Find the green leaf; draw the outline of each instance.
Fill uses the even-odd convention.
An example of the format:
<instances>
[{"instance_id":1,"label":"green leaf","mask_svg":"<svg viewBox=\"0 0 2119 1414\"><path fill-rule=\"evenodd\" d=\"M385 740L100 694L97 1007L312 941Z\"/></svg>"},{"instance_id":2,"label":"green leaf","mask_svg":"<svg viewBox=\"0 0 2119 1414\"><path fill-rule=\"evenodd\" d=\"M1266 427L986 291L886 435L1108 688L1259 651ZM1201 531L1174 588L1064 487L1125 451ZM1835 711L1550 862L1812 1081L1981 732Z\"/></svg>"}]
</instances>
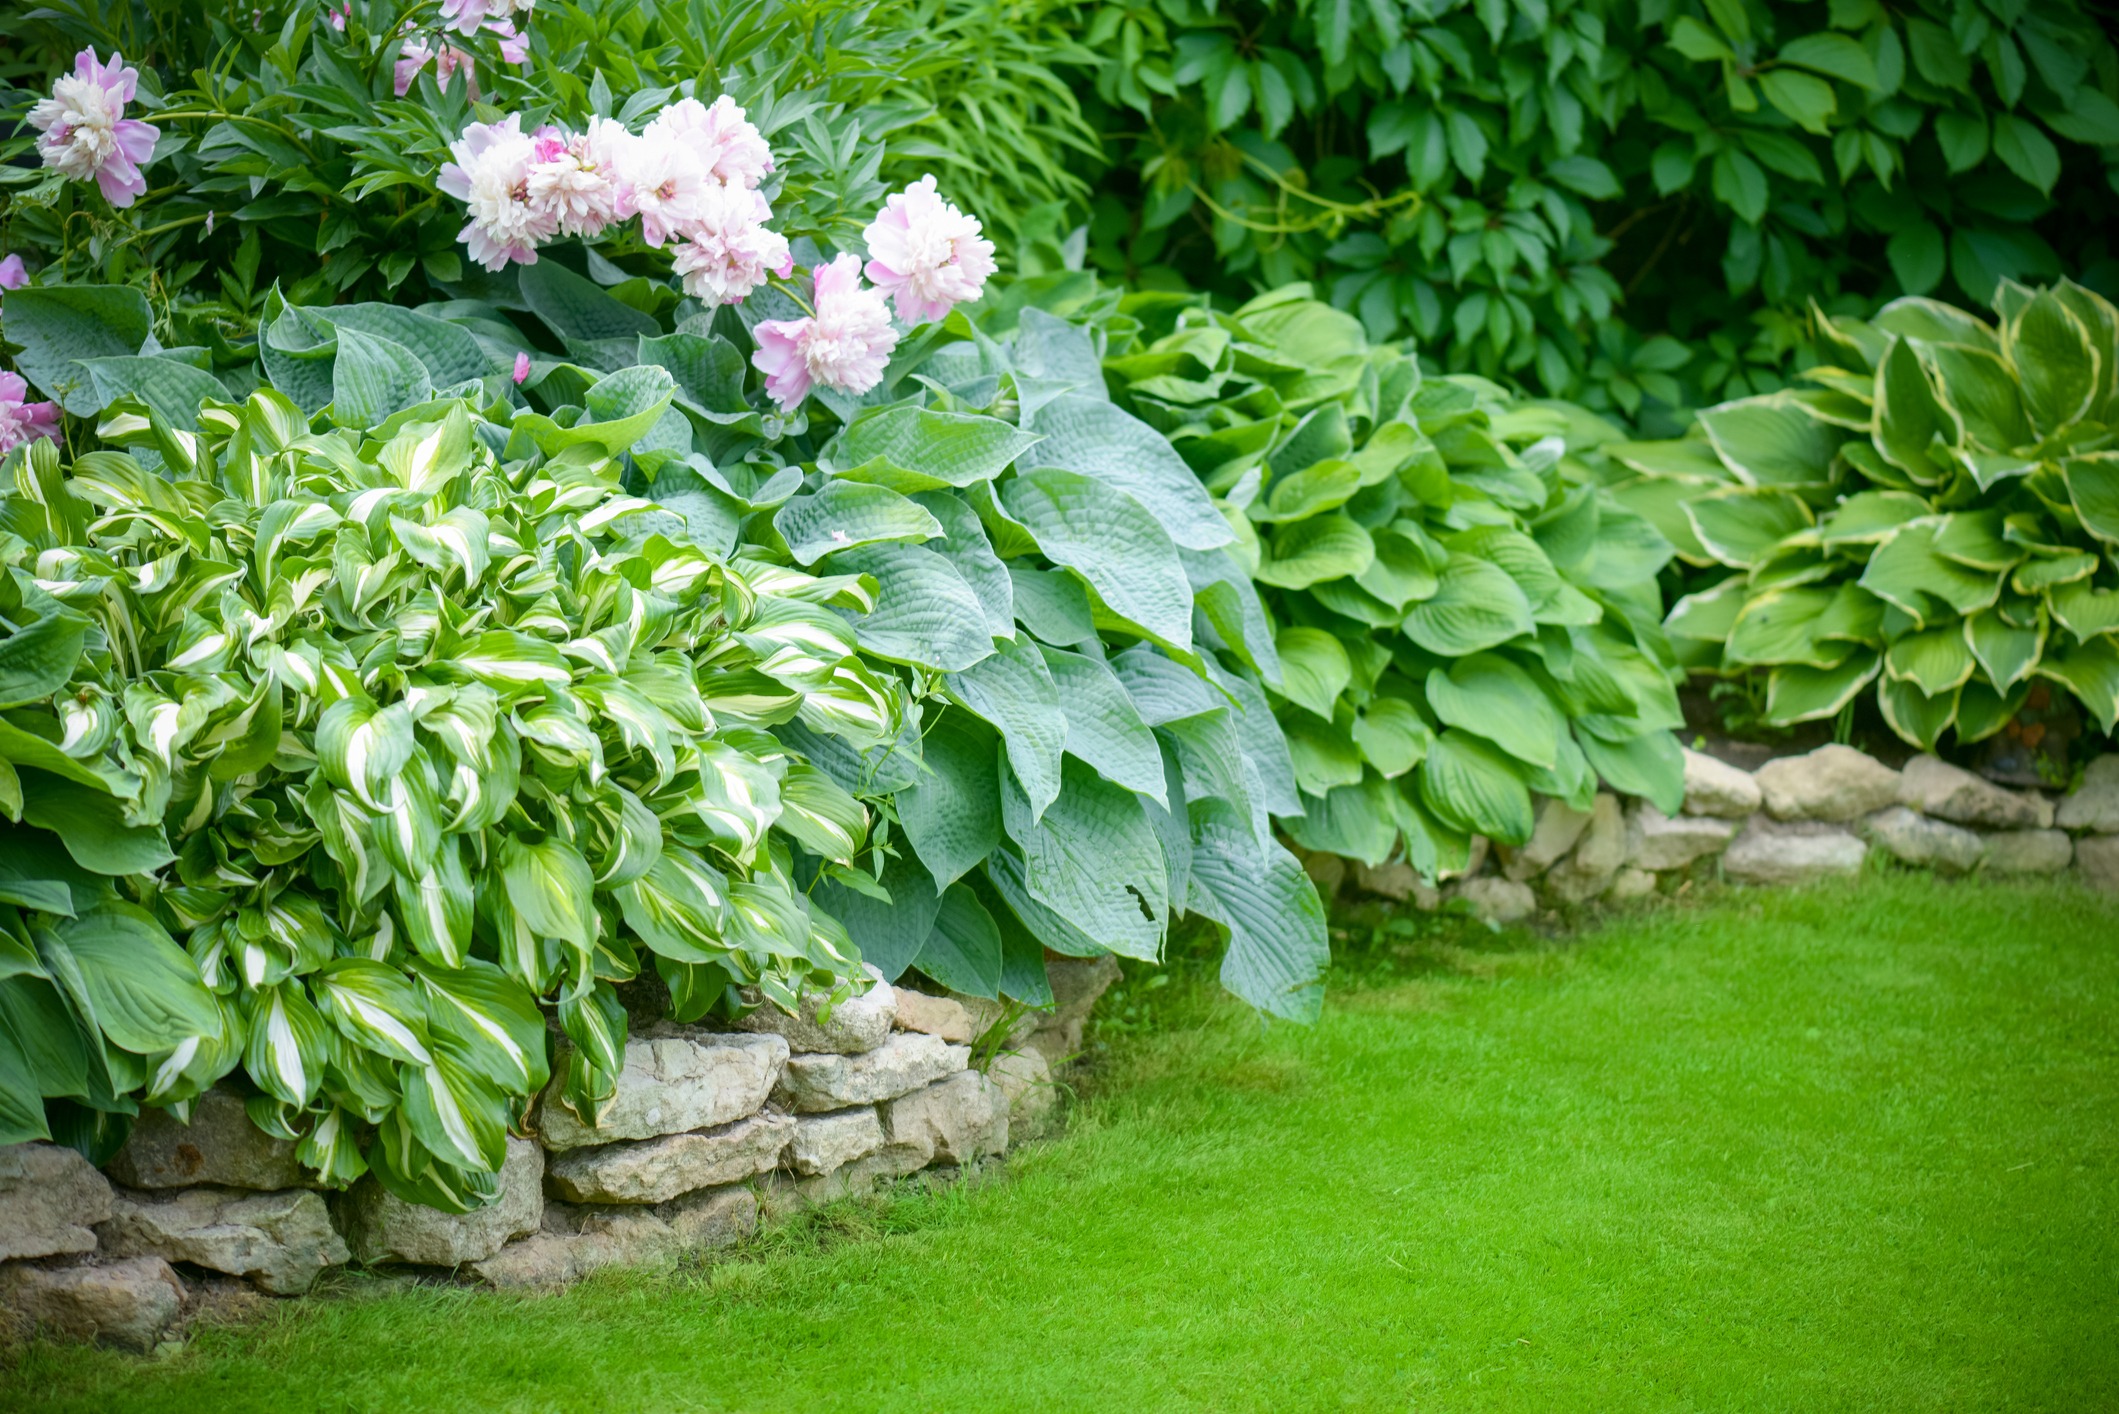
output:
<instances>
[{"instance_id":1,"label":"green leaf","mask_svg":"<svg viewBox=\"0 0 2119 1414\"><path fill-rule=\"evenodd\" d=\"M1976 666L1964 625L1952 622L1901 637L1890 645L1885 656L1886 678L1891 681L1905 680L1913 682L1928 696L1933 697L1951 692L1969 679Z\"/></svg>"},{"instance_id":2,"label":"green leaf","mask_svg":"<svg viewBox=\"0 0 2119 1414\"><path fill-rule=\"evenodd\" d=\"M86 617L70 613L50 613L19 628L0 643L0 709L42 701L65 686L79 660L90 623Z\"/></svg>"},{"instance_id":3,"label":"green leaf","mask_svg":"<svg viewBox=\"0 0 2119 1414\"><path fill-rule=\"evenodd\" d=\"M1837 113L1836 99L1830 84L1812 75L1787 69L1772 69L1758 76L1758 80L1766 100L1805 130L1822 135L1828 133L1828 119Z\"/></svg>"},{"instance_id":4,"label":"green leaf","mask_svg":"<svg viewBox=\"0 0 2119 1414\"><path fill-rule=\"evenodd\" d=\"M1892 236L1886 247L1886 254L1895 276L1906 293L1916 295L1928 294L1940 284L1946 271L1947 253L1942 233L1930 222L1922 220L1902 229Z\"/></svg>"},{"instance_id":5,"label":"green leaf","mask_svg":"<svg viewBox=\"0 0 2119 1414\"><path fill-rule=\"evenodd\" d=\"M2052 291L2041 291L2002 327L2004 351L2020 380L2025 407L2042 436L2051 436L2089 414L2099 391L2101 362L2119 356L2119 349L2107 349L2100 360L2084 322Z\"/></svg>"},{"instance_id":6,"label":"green leaf","mask_svg":"<svg viewBox=\"0 0 2119 1414\"><path fill-rule=\"evenodd\" d=\"M1977 167L1987 154L1989 141L1987 122L1984 113L1965 113L1947 111L1936 113L1934 120L1935 133L1950 173L1955 174L1965 172Z\"/></svg>"},{"instance_id":7,"label":"green leaf","mask_svg":"<svg viewBox=\"0 0 2119 1414\"><path fill-rule=\"evenodd\" d=\"M2066 685L2109 735L2119 724L2119 643L2108 635L2089 640L2064 654L2047 656L2037 670L2038 675Z\"/></svg>"},{"instance_id":8,"label":"green leaf","mask_svg":"<svg viewBox=\"0 0 2119 1414\"><path fill-rule=\"evenodd\" d=\"M1659 731L1614 743L1584 732L1576 738L1595 773L1617 791L1648 800L1667 815L1675 815L1682 808L1684 796L1682 751L1672 734Z\"/></svg>"},{"instance_id":9,"label":"green leaf","mask_svg":"<svg viewBox=\"0 0 2119 1414\"><path fill-rule=\"evenodd\" d=\"M54 832L77 864L93 873L114 876L154 873L175 859L160 825L138 827L127 822L121 803L108 794L33 769L19 773L23 822Z\"/></svg>"},{"instance_id":10,"label":"green leaf","mask_svg":"<svg viewBox=\"0 0 2119 1414\"><path fill-rule=\"evenodd\" d=\"M1530 605L1520 585L1504 570L1487 560L1452 552L1440 575L1436 595L1414 606L1404 621L1405 634L1421 647L1446 658L1462 657L1535 631Z\"/></svg>"},{"instance_id":11,"label":"green leaf","mask_svg":"<svg viewBox=\"0 0 2119 1414\"><path fill-rule=\"evenodd\" d=\"M536 1094L550 1079L545 1021L528 989L492 963L469 958L456 967L444 967L416 959L410 965L424 997L433 1045L466 1069L511 1095Z\"/></svg>"},{"instance_id":12,"label":"green leaf","mask_svg":"<svg viewBox=\"0 0 2119 1414\"><path fill-rule=\"evenodd\" d=\"M2030 119L2013 113L1995 114L1992 141L1994 154L2017 176L2044 194L2050 194L2060 175L2060 156L2055 144Z\"/></svg>"},{"instance_id":13,"label":"green leaf","mask_svg":"<svg viewBox=\"0 0 2119 1414\"><path fill-rule=\"evenodd\" d=\"M1749 156L1730 148L1725 148L1715 156L1712 166L1712 188L1716 199L1728 206L1747 224L1755 226L1764 215L1769 193L1768 179L1762 169Z\"/></svg>"},{"instance_id":14,"label":"green leaf","mask_svg":"<svg viewBox=\"0 0 2119 1414\"><path fill-rule=\"evenodd\" d=\"M1445 726L1483 737L1520 762L1549 769L1557 765L1556 742L1564 724L1560 713L1526 671L1492 653L1479 653L1429 674L1424 683L1428 702Z\"/></svg>"},{"instance_id":15,"label":"green leaf","mask_svg":"<svg viewBox=\"0 0 2119 1414\"><path fill-rule=\"evenodd\" d=\"M880 486L834 480L826 483L816 494L794 497L775 514L773 522L797 563L808 566L827 553L879 542L917 542L940 537L945 531L932 514L904 496Z\"/></svg>"},{"instance_id":16,"label":"green leaf","mask_svg":"<svg viewBox=\"0 0 2119 1414\"><path fill-rule=\"evenodd\" d=\"M921 861L906 851L889 857L877 882L890 897L886 900L875 898L828 877L819 884L814 897L845 927L867 965L875 967L893 982L915 962L934 927L939 904L937 885ZM998 745L989 744L984 779L991 795L992 834L981 844L980 860L999 844L997 777L993 769ZM898 798L901 816L905 815L912 792L901 792ZM967 869L977 864L975 859L964 864Z\"/></svg>"},{"instance_id":17,"label":"green leaf","mask_svg":"<svg viewBox=\"0 0 2119 1414\"><path fill-rule=\"evenodd\" d=\"M1697 419L1721 460L1740 481L1755 487L1820 486L1829 480L1832 460L1846 434L1818 420L1805 405L1784 394L1744 399L1702 411Z\"/></svg>"},{"instance_id":18,"label":"green leaf","mask_svg":"<svg viewBox=\"0 0 2119 1414\"><path fill-rule=\"evenodd\" d=\"M523 302L556 334L566 340L635 339L641 336L656 337L663 332L655 318L613 297L600 286L554 261L544 260L518 267L518 282Z\"/></svg>"},{"instance_id":19,"label":"green leaf","mask_svg":"<svg viewBox=\"0 0 2119 1414\"><path fill-rule=\"evenodd\" d=\"M1130 696L1109 667L1099 659L1046 647L1039 649L1053 680L1066 724L1066 752L1094 769L1107 780L1168 808L1162 752Z\"/></svg>"},{"instance_id":20,"label":"green leaf","mask_svg":"<svg viewBox=\"0 0 2119 1414\"><path fill-rule=\"evenodd\" d=\"M1868 51L1850 35L1830 32L1819 32L1796 38L1783 46L1779 55L1780 62L1801 66L1873 91L1879 87L1875 64Z\"/></svg>"},{"instance_id":21,"label":"green leaf","mask_svg":"<svg viewBox=\"0 0 2119 1414\"><path fill-rule=\"evenodd\" d=\"M254 992L248 1016L249 1035L244 1055L244 1069L252 1080L268 1095L289 1106L304 1107L317 1095L329 1049L329 1032L297 981L287 980Z\"/></svg>"},{"instance_id":22,"label":"green leaf","mask_svg":"<svg viewBox=\"0 0 2119 1414\"><path fill-rule=\"evenodd\" d=\"M320 1013L353 1044L406 1064L425 1065L434 1057L427 1031L427 1010L422 998L400 970L366 959L338 959L311 976L307 985Z\"/></svg>"},{"instance_id":23,"label":"green leaf","mask_svg":"<svg viewBox=\"0 0 2119 1414\"><path fill-rule=\"evenodd\" d=\"M1191 646L1192 589L1174 544L1153 515L1130 495L1115 492L1109 485L1068 471L1041 469L1014 478L1000 487L1000 497L1010 516L1027 529L1047 558L1078 573L1112 612L1159 641L1185 651Z\"/></svg>"},{"instance_id":24,"label":"green leaf","mask_svg":"<svg viewBox=\"0 0 2119 1414\"><path fill-rule=\"evenodd\" d=\"M1320 1013L1329 950L1324 909L1313 884L1293 857L1277 846L1261 850L1255 831L1225 801L1199 801L1191 811L1193 888L1192 907L1228 929L1229 942L1220 973L1224 987L1263 1011L1295 1021L1313 1022Z\"/></svg>"},{"instance_id":25,"label":"green leaf","mask_svg":"<svg viewBox=\"0 0 2119 1414\"><path fill-rule=\"evenodd\" d=\"M341 426L359 430L373 427L394 413L433 399L435 389L424 364L408 349L392 341L349 328L338 330L338 350L333 366L332 419Z\"/></svg>"},{"instance_id":26,"label":"green leaf","mask_svg":"<svg viewBox=\"0 0 2119 1414\"><path fill-rule=\"evenodd\" d=\"M1785 540L1812 527L1810 508L1797 494L1775 489L1732 488L1700 495L1685 502L1684 510L1700 543L1721 563L1748 569L1761 563Z\"/></svg>"},{"instance_id":27,"label":"green leaf","mask_svg":"<svg viewBox=\"0 0 2119 1414\"><path fill-rule=\"evenodd\" d=\"M414 1135L436 1158L457 1168L496 1173L506 1161L509 1108L496 1087L446 1053L427 1066L408 1066L401 1071L403 1087L403 1113Z\"/></svg>"},{"instance_id":28,"label":"green leaf","mask_svg":"<svg viewBox=\"0 0 2119 1414\"><path fill-rule=\"evenodd\" d=\"M593 875L577 847L553 835L534 841L512 835L501 842L498 855L509 902L523 922L538 935L565 942L583 956L593 950L598 923L593 905Z\"/></svg>"},{"instance_id":29,"label":"green leaf","mask_svg":"<svg viewBox=\"0 0 2119 1414\"><path fill-rule=\"evenodd\" d=\"M44 285L9 291L5 299L6 339L22 348L13 365L40 391L76 416L91 416L104 405L89 372L78 365L77 360L137 355L148 341L153 321L146 296L136 288L112 285Z\"/></svg>"},{"instance_id":30,"label":"green leaf","mask_svg":"<svg viewBox=\"0 0 2119 1414\"><path fill-rule=\"evenodd\" d=\"M1881 670L1880 654L1859 649L1838 665L1827 668L1795 665L1775 668L1769 676L1766 717L1774 725L1788 725L1836 716Z\"/></svg>"},{"instance_id":31,"label":"green leaf","mask_svg":"<svg viewBox=\"0 0 2119 1414\"><path fill-rule=\"evenodd\" d=\"M1034 430L1045 439L1036 447L1035 462L1088 477L1127 494L1154 517L1174 544L1187 550L1209 550L1229 543L1234 537L1196 476L1161 434L1099 397L1068 393L1038 410Z\"/></svg>"},{"instance_id":32,"label":"green leaf","mask_svg":"<svg viewBox=\"0 0 2119 1414\"><path fill-rule=\"evenodd\" d=\"M1286 589L1305 589L1322 582L1358 576L1368 570L1375 559L1375 547L1369 532L1342 511L1280 526L1272 537L1270 554L1253 574L1258 581Z\"/></svg>"},{"instance_id":33,"label":"green leaf","mask_svg":"<svg viewBox=\"0 0 2119 1414\"><path fill-rule=\"evenodd\" d=\"M1001 934L991 914L967 885L953 882L942 894L929 932L911 965L944 987L968 996L997 997L1003 972L1003 946Z\"/></svg>"},{"instance_id":34,"label":"green leaf","mask_svg":"<svg viewBox=\"0 0 2119 1414\"><path fill-rule=\"evenodd\" d=\"M171 358L151 356L123 356L77 360L88 370L100 404L105 407L123 398L138 398L170 428L188 431L197 425L200 405L208 399L226 401L230 396L228 388L210 373Z\"/></svg>"},{"instance_id":35,"label":"green leaf","mask_svg":"<svg viewBox=\"0 0 2119 1414\"><path fill-rule=\"evenodd\" d=\"M2060 465L2070 499L2085 528L2102 540L2119 544L2119 453L2106 451L2064 458Z\"/></svg>"},{"instance_id":36,"label":"green leaf","mask_svg":"<svg viewBox=\"0 0 2119 1414\"><path fill-rule=\"evenodd\" d=\"M220 1013L192 961L146 911L129 904L108 901L73 918L58 919L35 933L38 950L45 965L81 1011L111 1043L138 1056L165 1052L192 1038L217 1038L222 1032Z\"/></svg>"},{"instance_id":37,"label":"green leaf","mask_svg":"<svg viewBox=\"0 0 2119 1414\"><path fill-rule=\"evenodd\" d=\"M1320 629L1297 627L1281 629L1274 642L1282 664L1284 697L1329 722L1335 714L1337 700L1352 681L1352 670L1346 649L1336 637Z\"/></svg>"},{"instance_id":38,"label":"green leaf","mask_svg":"<svg viewBox=\"0 0 2119 1414\"><path fill-rule=\"evenodd\" d=\"M992 480L1042 440L1039 436L1023 432L1003 420L989 416L939 411L915 406L897 406L864 413L843 431L834 448L834 457L841 466L857 467L878 459L946 486L961 487Z\"/></svg>"},{"instance_id":39,"label":"green leaf","mask_svg":"<svg viewBox=\"0 0 2119 1414\"><path fill-rule=\"evenodd\" d=\"M1364 759L1386 778L1394 778L1410 770L1425 758L1435 739L1434 732L1409 702L1398 698L1379 698L1369 702L1356 719L1351 734Z\"/></svg>"},{"instance_id":40,"label":"green leaf","mask_svg":"<svg viewBox=\"0 0 2119 1414\"><path fill-rule=\"evenodd\" d=\"M834 554L826 563L829 574L873 574L879 587L875 610L853 624L862 649L878 657L950 672L966 670L990 656L995 647L979 597L944 557L918 545L880 543Z\"/></svg>"},{"instance_id":41,"label":"green leaf","mask_svg":"<svg viewBox=\"0 0 2119 1414\"><path fill-rule=\"evenodd\" d=\"M971 668L944 678L944 693L952 701L997 728L1005 745L1008 764L1030 803L1032 819L1039 816L1060 790L1067 726L1052 677L1035 646L1021 641L1000 643L993 654Z\"/></svg>"},{"instance_id":42,"label":"green leaf","mask_svg":"<svg viewBox=\"0 0 2119 1414\"><path fill-rule=\"evenodd\" d=\"M1418 776L1421 799L1446 825L1512 845L1527 841L1535 824L1528 785L1520 768L1492 743L1454 727L1440 734L1422 766Z\"/></svg>"},{"instance_id":43,"label":"green leaf","mask_svg":"<svg viewBox=\"0 0 2119 1414\"><path fill-rule=\"evenodd\" d=\"M1063 787L1045 810L1034 813L1030 799L1009 778L1002 782L1002 816L1005 830L1021 849L1028 892L1071 925L1120 955L1151 959L1158 957L1170 910L1165 859L1158 839L1137 795L1104 781L1086 766L1074 762L1063 767Z\"/></svg>"},{"instance_id":44,"label":"green leaf","mask_svg":"<svg viewBox=\"0 0 2119 1414\"><path fill-rule=\"evenodd\" d=\"M923 769L916 783L898 794L896 804L901 825L927 872L943 887L955 882L997 847L1001 838L999 787L999 739L972 710L938 707L930 708L922 741ZM1066 728L1064 716L1059 725L1059 741L1064 747ZM1056 760L1051 768L1054 779L1059 774ZM987 689L996 691L996 684L982 684Z\"/></svg>"}]
</instances>

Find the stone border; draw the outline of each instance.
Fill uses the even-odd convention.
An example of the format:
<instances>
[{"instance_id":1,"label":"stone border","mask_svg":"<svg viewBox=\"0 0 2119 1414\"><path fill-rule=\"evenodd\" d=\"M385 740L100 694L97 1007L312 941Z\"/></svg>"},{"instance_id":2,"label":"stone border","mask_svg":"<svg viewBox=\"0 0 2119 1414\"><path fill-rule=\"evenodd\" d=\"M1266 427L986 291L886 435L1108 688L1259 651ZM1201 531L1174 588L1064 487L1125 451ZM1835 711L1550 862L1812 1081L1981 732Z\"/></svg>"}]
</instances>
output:
<instances>
[{"instance_id":1,"label":"stone border","mask_svg":"<svg viewBox=\"0 0 2119 1414\"><path fill-rule=\"evenodd\" d=\"M511 1137L497 1202L471 1215L449 1215L400 1201L367 1176L341 1194L317 1192L287 1144L254 1128L237 1091L219 1086L195 1101L187 1122L149 1110L102 1173L71 1149L43 1142L0 1147L0 1324L145 1352L181 1333L200 1310L307 1292L322 1273L351 1261L509 1288L556 1287L605 1267L660 1265L744 1240L761 1225L819 1203L872 1194L878 1183L930 1170L938 1182L993 1159L1047 1127L1058 1101L1054 1073L1079 1051L1086 1017L1120 970L1108 957L1048 959L1055 1007L1025 1016L986 1065L973 1066L973 1047L1002 1017L997 1002L914 992L883 982L827 1011L811 997L794 1017L760 1006L728 1033L663 1023L631 1035L613 1101L596 1128L585 1127L557 1104L557 1081L531 1110L532 1137Z\"/></svg>"},{"instance_id":2,"label":"stone border","mask_svg":"<svg viewBox=\"0 0 2119 1414\"><path fill-rule=\"evenodd\" d=\"M2060 875L2070 871L2090 888L2119 894L2119 753L2092 761L2077 789L2058 801L2042 792L2009 790L1928 754L1915 757L1900 771L1848 746L1828 745L1802 755L1777 758L1750 772L1686 748L1685 797L1679 816L1669 818L1649 802L1600 793L1586 812L1555 800L1540 800L1533 837L1516 849L1475 839L1469 868L1439 889L1429 887L1401 860L1374 867L1311 854L1305 865L1328 897L1346 883L1367 893L1432 910L1455 898L1490 922L1518 922L1546 908L1648 897L1705 876L1752 886L1789 886L1860 872L1872 848L1910 865L1950 874Z\"/></svg>"}]
</instances>

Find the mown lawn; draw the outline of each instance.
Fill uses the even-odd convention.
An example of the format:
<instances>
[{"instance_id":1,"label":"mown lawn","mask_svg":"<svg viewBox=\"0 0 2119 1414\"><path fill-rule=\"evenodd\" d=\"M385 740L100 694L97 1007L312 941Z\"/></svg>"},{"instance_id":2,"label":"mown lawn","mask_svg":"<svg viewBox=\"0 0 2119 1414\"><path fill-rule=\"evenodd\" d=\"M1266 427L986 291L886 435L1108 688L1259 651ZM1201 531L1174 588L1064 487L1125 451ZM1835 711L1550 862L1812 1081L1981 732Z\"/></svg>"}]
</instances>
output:
<instances>
[{"instance_id":1,"label":"mown lawn","mask_svg":"<svg viewBox=\"0 0 2119 1414\"><path fill-rule=\"evenodd\" d=\"M1347 978L1315 1029L1261 1025L1190 978L1120 999L1097 1072L1065 1137L1014 1159L1008 1179L781 1233L742 1257L678 1276L609 1278L545 1299L353 1284L347 1297L281 1306L266 1324L207 1332L184 1352L153 1360L33 1346L0 1373L0 1407L112 1411L711 1410L2089 1410L2119 1407L2119 904L2074 889L1869 876L1852 886L1792 895L1741 895L1628 917L1573 938L1493 937L1420 923L1398 938L1355 930Z\"/></svg>"}]
</instances>

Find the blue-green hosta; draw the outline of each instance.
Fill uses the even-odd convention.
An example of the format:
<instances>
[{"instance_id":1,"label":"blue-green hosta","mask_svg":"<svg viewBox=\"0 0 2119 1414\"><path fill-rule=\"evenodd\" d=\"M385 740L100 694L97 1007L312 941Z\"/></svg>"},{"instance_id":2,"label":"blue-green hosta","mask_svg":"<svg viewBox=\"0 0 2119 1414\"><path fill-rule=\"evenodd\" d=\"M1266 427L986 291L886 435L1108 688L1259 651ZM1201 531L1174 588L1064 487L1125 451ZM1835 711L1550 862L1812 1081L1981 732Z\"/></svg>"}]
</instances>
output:
<instances>
[{"instance_id":1,"label":"blue-green hosta","mask_svg":"<svg viewBox=\"0 0 2119 1414\"><path fill-rule=\"evenodd\" d=\"M1731 402L1703 412L1686 440L1614 447L1614 460L1641 474L1617 493L1656 518L1691 563L1730 569L1674 606L1667 627L1689 663L1700 669L1767 674L1767 720L1782 724L1835 716L1872 684L1884 718L1905 739L1930 750L1947 731L1968 744L2001 730L2039 679L2066 689L2109 732L2119 717L2119 455L2113 442L2119 314L2105 299L2068 282L2045 290L2003 285L1997 324L1929 299L1899 299L1868 324L1840 318L1819 324L1838 361L1808 373L1812 388Z\"/></svg>"},{"instance_id":2,"label":"blue-green hosta","mask_svg":"<svg viewBox=\"0 0 2119 1414\"><path fill-rule=\"evenodd\" d=\"M1286 826L1302 845L1380 863L1399 846L1425 876L1462 866L1472 833L1518 844L1530 835L1535 794L1587 804L1599 781L1676 809L1683 770L1670 729L1679 724L1655 578L1672 549L1645 519L1610 499L1579 455L1620 434L1577 407L1519 402L1477 377L1425 378L1404 349L1369 343L1359 321L1292 286L1220 315L1192 296L1136 295L1125 302L1139 333L1104 365L1139 414L1162 429L1212 493L1238 540L1232 556L1262 585L1277 622L1278 718L1288 737L1305 813Z\"/></svg>"},{"instance_id":3,"label":"blue-green hosta","mask_svg":"<svg viewBox=\"0 0 2119 1414\"><path fill-rule=\"evenodd\" d=\"M813 741L862 747L896 736L906 707L894 686L863 669L840 609L873 606L863 581L729 558L700 544L681 518L620 490L617 455L671 400L668 377L631 419L519 417L499 427L462 397L417 402L366 430L321 430L280 391L206 406L189 432L131 397L105 411L102 449L63 466L48 442L16 455L0 506L0 708L0 830L0 1139L44 1135L47 1106L74 1139L109 1140L138 1103L176 1107L238 1067L257 1089L250 1114L335 1183L371 1168L394 1192L456 1208L489 1196L505 1138L550 1073L542 1002L557 1003L567 1102L589 1115L620 1066L626 1019L611 985L654 966L668 983L678 1014L695 1016L737 982L790 1004L798 987L849 977L857 955L844 930L796 885L796 868L853 873L870 821L861 803L761 727L793 718ZM364 347L341 322L341 352Z\"/></svg>"}]
</instances>

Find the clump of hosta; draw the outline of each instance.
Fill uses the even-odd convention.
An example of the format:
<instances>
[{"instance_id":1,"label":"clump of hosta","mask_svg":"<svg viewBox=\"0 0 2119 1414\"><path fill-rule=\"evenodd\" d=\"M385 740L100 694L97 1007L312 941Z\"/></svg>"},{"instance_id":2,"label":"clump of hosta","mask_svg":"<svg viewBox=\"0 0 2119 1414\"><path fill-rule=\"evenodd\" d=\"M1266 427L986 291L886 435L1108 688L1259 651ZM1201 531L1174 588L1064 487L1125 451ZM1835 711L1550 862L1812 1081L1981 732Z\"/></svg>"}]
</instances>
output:
<instances>
[{"instance_id":1,"label":"clump of hosta","mask_svg":"<svg viewBox=\"0 0 2119 1414\"><path fill-rule=\"evenodd\" d=\"M153 124L125 116L126 107L136 96L139 74L117 54L103 62L91 47L77 55L74 72L55 80L52 94L32 107L26 120L39 134L35 144L44 165L75 181L95 183L112 206L128 207L148 189L141 168L151 158L159 136Z\"/></svg>"},{"instance_id":2,"label":"clump of hosta","mask_svg":"<svg viewBox=\"0 0 2119 1414\"><path fill-rule=\"evenodd\" d=\"M1705 671L1766 674L1768 722L1787 724L1839 715L1873 682L1880 711L1899 736L1929 750L1950 730L1964 744L2001 732L2041 679L2067 690L2109 731L2119 719L2119 466L2112 429L2118 418L2119 311L2098 295L2066 281L2045 291L2005 283L1997 295L1998 323L1928 299L1898 299L1869 323L1819 317L1818 332L1838 358L1804 375L1813 386L1708 408L1686 439L1613 449L1641 478L1618 492L1658 518L1688 561L1728 569L1674 606L1667 626L1690 666Z\"/></svg>"},{"instance_id":3,"label":"clump of hosta","mask_svg":"<svg viewBox=\"0 0 2119 1414\"><path fill-rule=\"evenodd\" d=\"M536 262L539 247L559 237L599 238L621 221L637 220L639 237L648 247L669 249L684 292L710 308L737 304L774 280L791 281L796 271L788 239L768 226L774 212L761 186L778 166L769 146L741 107L724 94L709 105L688 96L662 109L638 135L613 120L596 117L577 135L549 125L525 135L519 114L466 128L439 177L441 190L466 203L468 219L460 234L472 259L490 271ZM811 282L801 318L759 322L754 365L767 375L767 392L784 411L794 409L815 386L858 397L877 386L901 337L889 308L908 326L942 320L957 304L977 299L997 265L979 221L940 197L933 176L890 196L864 232L867 266L851 252L816 267Z\"/></svg>"},{"instance_id":4,"label":"clump of hosta","mask_svg":"<svg viewBox=\"0 0 2119 1414\"><path fill-rule=\"evenodd\" d=\"M0 1007L67 1036L92 1037L90 1107L178 1106L238 1067L257 1090L250 1114L332 1183L370 1171L400 1196L448 1208L477 1204L556 1065L560 1101L592 1119L621 1066L626 1020L613 986L654 967L686 1020L739 984L790 1006L803 986L838 986L857 966L844 930L795 887L796 858L849 874L869 823L860 803L762 729L792 716L861 750L898 735L901 695L860 668L851 631L830 606L868 607L860 582L722 560L650 503L621 494L613 450L581 439L546 453L455 400L413 406L369 434L315 433L291 401L267 390L238 405L209 404L194 435L119 406L100 430L138 453L93 452L65 468L46 443L17 458L0 510L8 717L0 747L20 826L6 830ZM0 1064L0 1143L48 1133L39 1100L83 1093L66 1074L37 1074L40 1038L13 1037L31 1068ZM543 1005L552 1005L567 1041L550 1053Z\"/></svg>"}]
</instances>

